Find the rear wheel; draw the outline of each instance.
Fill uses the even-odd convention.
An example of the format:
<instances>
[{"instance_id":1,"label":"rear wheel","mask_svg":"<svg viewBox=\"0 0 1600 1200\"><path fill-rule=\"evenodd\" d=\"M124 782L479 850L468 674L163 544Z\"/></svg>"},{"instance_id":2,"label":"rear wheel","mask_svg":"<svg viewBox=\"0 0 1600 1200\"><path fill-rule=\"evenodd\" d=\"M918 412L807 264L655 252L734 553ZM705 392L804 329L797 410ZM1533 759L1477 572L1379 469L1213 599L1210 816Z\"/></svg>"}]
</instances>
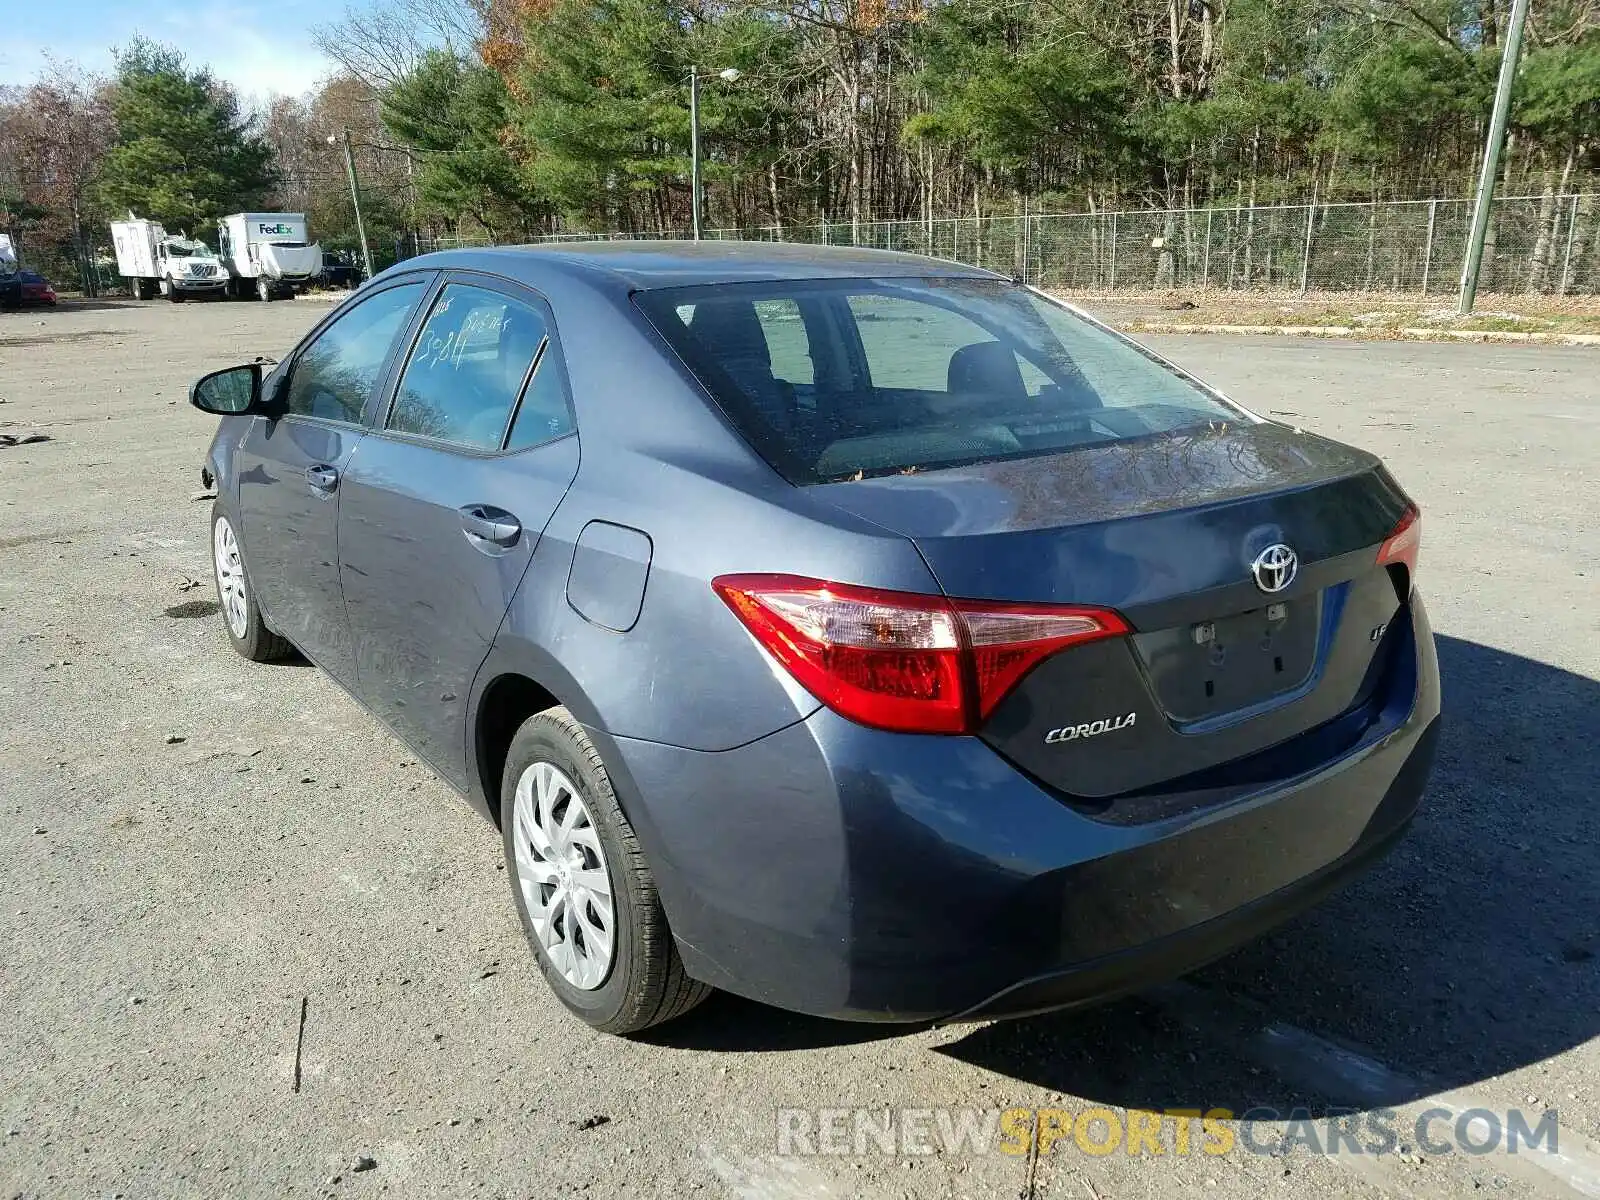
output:
<instances>
[{"instance_id":1,"label":"rear wheel","mask_svg":"<svg viewBox=\"0 0 1600 1200\"><path fill-rule=\"evenodd\" d=\"M617 803L603 762L581 726L566 709L557 707L528 718L512 740L502 780L501 815L508 870L520 919L550 988L573 1013L600 1031L628 1035L688 1012L710 994L710 988L684 974L649 868L632 828Z\"/></svg>"},{"instance_id":2,"label":"rear wheel","mask_svg":"<svg viewBox=\"0 0 1600 1200\"><path fill-rule=\"evenodd\" d=\"M279 660L293 654L293 645L267 627L255 602L242 559L242 552L230 519L218 506L214 506L212 515L214 575L223 624L230 641L238 653L255 663Z\"/></svg>"}]
</instances>

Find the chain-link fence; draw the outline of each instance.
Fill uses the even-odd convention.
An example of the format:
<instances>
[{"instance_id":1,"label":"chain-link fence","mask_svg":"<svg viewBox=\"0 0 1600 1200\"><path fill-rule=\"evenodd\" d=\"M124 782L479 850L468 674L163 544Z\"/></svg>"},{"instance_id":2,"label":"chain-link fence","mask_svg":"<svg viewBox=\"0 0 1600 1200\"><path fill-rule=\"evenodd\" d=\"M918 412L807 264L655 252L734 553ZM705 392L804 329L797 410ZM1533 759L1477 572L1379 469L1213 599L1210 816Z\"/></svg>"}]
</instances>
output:
<instances>
[{"instance_id":1,"label":"chain-link fence","mask_svg":"<svg viewBox=\"0 0 1600 1200\"><path fill-rule=\"evenodd\" d=\"M924 254L1011 273L1041 287L1095 291L1190 289L1453 293L1459 285L1473 202L1459 200L1232 207L894 221L712 229L704 236L870 247ZM1553 294L1600 293L1600 192L1505 198L1496 200L1486 239L1479 286L1483 292ZM418 249L485 243L482 239L450 237L421 240ZM541 239L548 241L624 238L636 235L570 234Z\"/></svg>"}]
</instances>

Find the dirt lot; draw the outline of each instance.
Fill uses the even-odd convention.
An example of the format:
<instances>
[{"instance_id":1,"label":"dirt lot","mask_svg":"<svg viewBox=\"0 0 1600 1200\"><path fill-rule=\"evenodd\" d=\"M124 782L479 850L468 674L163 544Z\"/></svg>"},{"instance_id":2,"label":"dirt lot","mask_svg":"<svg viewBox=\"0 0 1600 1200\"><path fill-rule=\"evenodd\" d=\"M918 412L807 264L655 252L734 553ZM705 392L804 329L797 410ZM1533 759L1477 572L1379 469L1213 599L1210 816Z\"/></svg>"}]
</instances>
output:
<instances>
[{"instance_id":1,"label":"dirt lot","mask_svg":"<svg viewBox=\"0 0 1600 1200\"><path fill-rule=\"evenodd\" d=\"M230 650L210 614L207 502L193 499L212 422L187 408L185 386L201 370L284 351L324 308L311 301L273 304L112 304L0 316L0 434L49 440L0 448L0 1196L1254 1197L1291 1187L1297 1195L1600 1195L1600 352L1530 348L1270 339L1156 339L1156 345L1261 411L1381 451L1426 510L1422 579L1438 634L1448 721L1434 785L1410 839L1374 873L1314 913L1185 983L1082 1015L907 1032L802 1019L722 996L637 1043L594 1036L563 1013L534 973L511 907L496 834L312 667L252 667ZM1009 1154L991 1129L976 1152L934 1139L930 1154L906 1127L1014 1107L1109 1110L1082 1141L1097 1150L1132 1109L1351 1109L1400 1131L1390 1153L1318 1153L1328 1138L1284 1146L1285 1125L1225 1120L1228 1154L1202 1153L1200 1127L1159 1154L1083 1150L1075 1133L1044 1154ZM1413 1137L1416 1115L1431 1107L1559 1114L1559 1152L1445 1153ZM842 1154L779 1154L780 1109L894 1109L901 1136L887 1153L847 1125Z\"/></svg>"}]
</instances>

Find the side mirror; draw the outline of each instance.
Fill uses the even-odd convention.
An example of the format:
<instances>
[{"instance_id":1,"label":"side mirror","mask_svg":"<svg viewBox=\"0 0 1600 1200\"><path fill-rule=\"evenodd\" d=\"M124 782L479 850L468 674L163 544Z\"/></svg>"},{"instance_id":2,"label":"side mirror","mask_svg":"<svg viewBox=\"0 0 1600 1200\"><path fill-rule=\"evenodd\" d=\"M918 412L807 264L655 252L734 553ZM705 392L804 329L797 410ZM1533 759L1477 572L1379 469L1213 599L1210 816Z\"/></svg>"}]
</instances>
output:
<instances>
[{"instance_id":1,"label":"side mirror","mask_svg":"<svg viewBox=\"0 0 1600 1200\"><path fill-rule=\"evenodd\" d=\"M201 411L220 416L251 415L262 411L261 400L262 363L251 363L214 372L199 379L191 388L190 403Z\"/></svg>"}]
</instances>

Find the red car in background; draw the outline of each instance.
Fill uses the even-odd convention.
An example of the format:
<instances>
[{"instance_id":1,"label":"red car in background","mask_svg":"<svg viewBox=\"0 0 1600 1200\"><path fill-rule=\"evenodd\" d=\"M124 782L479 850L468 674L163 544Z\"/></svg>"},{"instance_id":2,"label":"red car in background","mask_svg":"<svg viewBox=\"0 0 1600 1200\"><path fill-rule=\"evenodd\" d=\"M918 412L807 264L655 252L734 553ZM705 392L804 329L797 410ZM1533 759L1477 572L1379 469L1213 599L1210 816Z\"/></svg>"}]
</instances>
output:
<instances>
[{"instance_id":1,"label":"red car in background","mask_svg":"<svg viewBox=\"0 0 1600 1200\"><path fill-rule=\"evenodd\" d=\"M51 284L43 277L36 272L25 270L18 273L21 290L20 300L23 305L41 304L53 306L57 304L58 297Z\"/></svg>"},{"instance_id":2,"label":"red car in background","mask_svg":"<svg viewBox=\"0 0 1600 1200\"><path fill-rule=\"evenodd\" d=\"M37 273L30 270L23 270L9 274L0 274L0 307L9 308L27 305L56 305L58 301L57 294L47 280Z\"/></svg>"}]
</instances>

